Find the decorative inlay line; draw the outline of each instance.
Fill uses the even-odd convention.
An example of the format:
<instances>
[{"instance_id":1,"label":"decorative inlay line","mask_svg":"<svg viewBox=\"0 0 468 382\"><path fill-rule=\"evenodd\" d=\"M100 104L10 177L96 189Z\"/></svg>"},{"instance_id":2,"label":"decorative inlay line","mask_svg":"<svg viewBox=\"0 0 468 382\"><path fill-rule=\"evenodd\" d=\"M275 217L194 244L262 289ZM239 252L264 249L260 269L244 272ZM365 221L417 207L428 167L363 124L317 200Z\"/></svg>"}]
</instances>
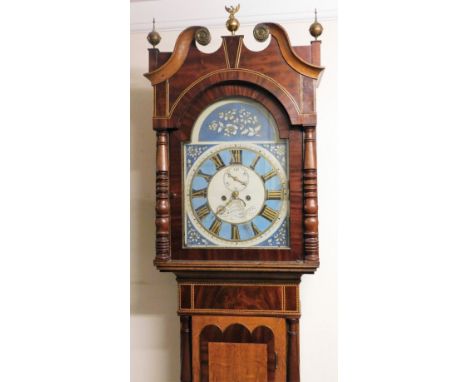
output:
<instances>
[{"instance_id":1,"label":"decorative inlay line","mask_svg":"<svg viewBox=\"0 0 468 382\"><path fill-rule=\"evenodd\" d=\"M299 88L300 90L300 103L301 111L305 110L304 109L303 100L303 76L299 74L299 78L300 84Z\"/></svg>"},{"instance_id":2,"label":"decorative inlay line","mask_svg":"<svg viewBox=\"0 0 468 382\"><path fill-rule=\"evenodd\" d=\"M169 116L170 109L169 104L170 100L169 93L169 80L166 80L166 88L165 86L166 92L166 111L166 116Z\"/></svg>"},{"instance_id":3,"label":"decorative inlay line","mask_svg":"<svg viewBox=\"0 0 468 382\"><path fill-rule=\"evenodd\" d=\"M259 286L276 287L285 286L298 287L298 284L292 283L265 284L260 282L256 283L241 283L217 282L210 283L206 282L199 282L196 281L188 283L183 282L178 285L181 286L198 285L205 286L220 286L218 285L227 286Z\"/></svg>"},{"instance_id":4,"label":"decorative inlay line","mask_svg":"<svg viewBox=\"0 0 468 382\"><path fill-rule=\"evenodd\" d=\"M153 88L153 117L156 117L157 115L157 85L154 85Z\"/></svg>"},{"instance_id":5,"label":"decorative inlay line","mask_svg":"<svg viewBox=\"0 0 468 382\"><path fill-rule=\"evenodd\" d=\"M230 64L228 52L226 43L225 39L222 39L222 43L225 56L226 64L226 68L230 69ZM178 101L177 99L176 102Z\"/></svg>"},{"instance_id":6,"label":"decorative inlay line","mask_svg":"<svg viewBox=\"0 0 468 382\"><path fill-rule=\"evenodd\" d=\"M299 313L300 311L300 303L299 290L297 290L296 293L296 309Z\"/></svg>"},{"instance_id":7,"label":"decorative inlay line","mask_svg":"<svg viewBox=\"0 0 468 382\"><path fill-rule=\"evenodd\" d=\"M194 284L190 285L191 289L191 309L194 309L195 307L195 302L194 289L194 285L192 285Z\"/></svg>"},{"instance_id":8,"label":"decorative inlay line","mask_svg":"<svg viewBox=\"0 0 468 382\"><path fill-rule=\"evenodd\" d=\"M216 75L220 73L233 72L242 72L254 74L275 84L278 88L281 91L289 98L296 110L299 115L315 115L310 113L302 114L296 101L292 96L282 85L272 78L261 73L253 70L242 68L238 68L236 69L222 69L215 71L209 73L199 78L182 91L172 106L168 117L172 117L173 112L180 101L191 89L201 82L210 77ZM230 64L227 62L228 66Z\"/></svg>"},{"instance_id":9,"label":"decorative inlay line","mask_svg":"<svg viewBox=\"0 0 468 382\"><path fill-rule=\"evenodd\" d=\"M286 297L285 292L285 286L283 285L281 289L282 297L282 309L283 311L287 310L285 308L285 301Z\"/></svg>"},{"instance_id":10,"label":"decorative inlay line","mask_svg":"<svg viewBox=\"0 0 468 382\"><path fill-rule=\"evenodd\" d=\"M236 56L235 66L233 67L238 68L239 66L240 59L243 43L243 37L240 37L239 40L238 47L237 51Z\"/></svg>"},{"instance_id":11,"label":"decorative inlay line","mask_svg":"<svg viewBox=\"0 0 468 382\"><path fill-rule=\"evenodd\" d=\"M300 314L300 310L250 310L228 309L203 309L199 308L193 309L188 309L180 308L178 313L196 313L205 314L210 313L217 314L221 313L232 314L246 314L250 315L263 314L276 314L281 315L296 314Z\"/></svg>"}]
</instances>

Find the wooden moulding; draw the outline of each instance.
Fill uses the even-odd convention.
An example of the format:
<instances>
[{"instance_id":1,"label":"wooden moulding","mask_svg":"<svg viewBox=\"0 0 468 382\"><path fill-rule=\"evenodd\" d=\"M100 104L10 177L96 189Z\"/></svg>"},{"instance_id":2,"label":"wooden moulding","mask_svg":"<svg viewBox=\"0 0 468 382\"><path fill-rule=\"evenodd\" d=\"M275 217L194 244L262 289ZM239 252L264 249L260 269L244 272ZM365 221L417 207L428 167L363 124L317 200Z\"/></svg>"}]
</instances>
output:
<instances>
[{"instance_id":1,"label":"wooden moulding","mask_svg":"<svg viewBox=\"0 0 468 382\"><path fill-rule=\"evenodd\" d=\"M229 272L246 272L254 274L264 274L270 276L274 274L277 278L279 273L302 274L314 274L317 268L317 265L302 261L213 261L205 260L199 261L181 260L159 261L157 257L156 264L159 270L165 272L175 272L180 273L185 271L198 272L214 272L218 271Z\"/></svg>"}]
</instances>

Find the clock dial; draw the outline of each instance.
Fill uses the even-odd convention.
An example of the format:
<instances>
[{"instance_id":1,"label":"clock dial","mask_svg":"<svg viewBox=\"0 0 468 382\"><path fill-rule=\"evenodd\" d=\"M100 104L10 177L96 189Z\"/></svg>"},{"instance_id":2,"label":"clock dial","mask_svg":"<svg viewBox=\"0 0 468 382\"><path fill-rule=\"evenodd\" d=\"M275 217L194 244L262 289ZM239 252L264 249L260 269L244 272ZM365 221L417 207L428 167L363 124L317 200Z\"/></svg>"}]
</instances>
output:
<instances>
[{"instance_id":1,"label":"clock dial","mask_svg":"<svg viewBox=\"0 0 468 382\"><path fill-rule=\"evenodd\" d=\"M211 242L219 246L236 247L248 247L256 245L268 239L284 221L288 213L288 182L285 170L272 153L257 144L219 144L205 151L193 164L187 174L185 182L186 193L185 202L187 217L202 235Z\"/></svg>"}]
</instances>

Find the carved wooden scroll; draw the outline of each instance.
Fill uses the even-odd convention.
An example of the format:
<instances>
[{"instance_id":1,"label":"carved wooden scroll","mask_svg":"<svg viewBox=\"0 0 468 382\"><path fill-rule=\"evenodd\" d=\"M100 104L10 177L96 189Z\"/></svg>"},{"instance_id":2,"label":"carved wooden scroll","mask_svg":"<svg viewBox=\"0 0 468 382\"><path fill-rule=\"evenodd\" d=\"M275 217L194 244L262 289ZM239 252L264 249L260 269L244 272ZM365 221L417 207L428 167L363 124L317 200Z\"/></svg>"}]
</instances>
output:
<instances>
[{"instance_id":1,"label":"carved wooden scroll","mask_svg":"<svg viewBox=\"0 0 468 382\"><path fill-rule=\"evenodd\" d=\"M263 23L261 24L257 24L254 29L254 36L257 41L262 42L266 40L270 34L277 40L281 53L285 61L295 70L300 74L315 79L319 79L324 68L323 68L318 65L311 64L305 61L296 54L292 48L287 32L279 24L273 23Z\"/></svg>"},{"instance_id":2,"label":"carved wooden scroll","mask_svg":"<svg viewBox=\"0 0 468 382\"><path fill-rule=\"evenodd\" d=\"M208 44L211 39L209 32L205 27L195 26L186 29L180 34L176 42L174 50L168 61L158 68L143 75L150 80L153 86L162 82L172 77L176 73L177 73L184 63L188 55L190 47L195 39L198 42L203 45Z\"/></svg>"},{"instance_id":3,"label":"carved wooden scroll","mask_svg":"<svg viewBox=\"0 0 468 382\"><path fill-rule=\"evenodd\" d=\"M162 261L166 261L170 259L170 214L169 191L169 170L168 147L168 132L163 130L157 132L156 176L156 254L155 262Z\"/></svg>"},{"instance_id":4,"label":"carved wooden scroll","mask_svg":"<svg viewBox=\"0 0 468 382\"><path fill-rule=\"evenodd\" d=\"M304 167L303 171L304 203L304 240L305 262L313 262L318 264L319 260L318 243L318 211L317 188L316 144L315 137L315 128L307 125L304 130Z\"/></svg>"}]
</instances>

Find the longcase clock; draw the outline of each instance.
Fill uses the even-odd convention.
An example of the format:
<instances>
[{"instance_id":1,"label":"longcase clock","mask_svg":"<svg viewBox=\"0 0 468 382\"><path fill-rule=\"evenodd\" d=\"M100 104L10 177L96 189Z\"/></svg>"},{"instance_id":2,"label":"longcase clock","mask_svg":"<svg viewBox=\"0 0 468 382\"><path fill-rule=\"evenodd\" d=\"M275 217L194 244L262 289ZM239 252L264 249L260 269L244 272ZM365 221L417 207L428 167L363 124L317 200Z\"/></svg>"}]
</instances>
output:
<instances>
[{"instance_id":1,"label":"longcase clock","mask_svg":"<svg viewBox=\"0 0 468 382\"><path fill-rule=\"evenodd\" d=\"M258 24L253 31L255 38L265 45L264 50L253 52L244 45L242 36L234 35L240 23L234 16L238 8L230 7L227 26L232 35L223 36L220 48L210 55L200 51L196 44L207 45L212 38L206 28L197 26L188 28L179 35L173 52L161 52L155 47L161 38L154 28L147 38L154 45L149 51L149 71L146 75L154 88L154 107L153 126L157 137L156 160L156 255L154 263L160 271L175 273L178 284L181 348L181 382L299 382L299 286L302 274L313 274L319 265L315 128L316 124L315 98L317 84L323 69L320 65L320 43L317 39L323 29L316 20L309 30L316 39L308 46L291 46L286 32L281 26L271 23Z\"/></svg>"}]
</instances>

